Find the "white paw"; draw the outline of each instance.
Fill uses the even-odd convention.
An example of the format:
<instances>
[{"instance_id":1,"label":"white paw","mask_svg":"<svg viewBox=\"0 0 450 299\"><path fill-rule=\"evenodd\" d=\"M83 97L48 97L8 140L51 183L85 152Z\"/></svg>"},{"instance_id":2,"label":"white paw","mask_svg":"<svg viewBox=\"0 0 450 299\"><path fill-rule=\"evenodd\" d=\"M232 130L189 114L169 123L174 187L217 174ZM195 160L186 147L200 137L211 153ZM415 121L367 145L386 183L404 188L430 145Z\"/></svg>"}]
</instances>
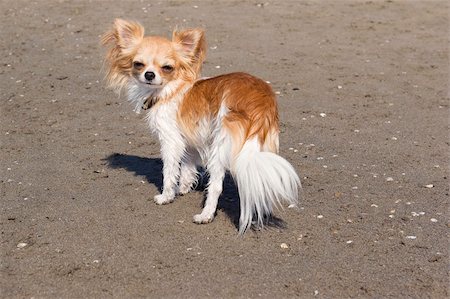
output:
<instances>
[{"instance_id":1,"label":"white paw","mask_svg":"<svg viewBox=\"0 0 450 299\"><path fill-rule=\"evenodd\" d=\"M167 204L172 202L174 199L174 197L170 197L164 194L159 194L155 196L154 197L154 201L159 205Z\"/></svg>"},{"instance_id":2,"label":"white paw","mask_svg":"<svg viewBox=\"0 0 450 299\"><path fill-rule=\"evenodd\" d=\"M214 213L205 213L201 212L203 213L194 215L193 220L195 223L200 224L204 224L212 222L214 218Z\"/></svg>"},{"instance_id":3,"label":"white paw","mask_svg":"<svg viewBox=\"0 0 450 299\"><path fill-rule=\"evenodd\" d=\"M180 186L179 189L179 194L184 195L190 192L191 190L190 186Z\"/></svg>"}]
</instances>

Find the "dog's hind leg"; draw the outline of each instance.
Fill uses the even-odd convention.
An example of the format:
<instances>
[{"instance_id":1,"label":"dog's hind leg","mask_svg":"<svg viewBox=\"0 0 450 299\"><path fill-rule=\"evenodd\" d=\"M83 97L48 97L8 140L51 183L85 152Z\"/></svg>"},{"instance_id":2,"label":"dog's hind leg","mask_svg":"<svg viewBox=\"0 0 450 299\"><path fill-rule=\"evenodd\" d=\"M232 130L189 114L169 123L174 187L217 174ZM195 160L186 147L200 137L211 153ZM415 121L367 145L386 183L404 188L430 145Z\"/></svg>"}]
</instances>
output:
<instances>
[{"instance_id":1,"label":"dog's hind leg","mask_svg":"<svg viewBox=\"0 0 450 299\"><path fill-rule=\"evenodd\" d=\"M207 168L210 177L207 189L207 196L204 207L201 213L194 216L194 222L199 224L203 223L207 223L211 222L214 218L218 202L219 197L222 192L223 188L223 182L225 175L225 169L218 159L214 159L208 163Z\"/></svg>"}]
</instances>

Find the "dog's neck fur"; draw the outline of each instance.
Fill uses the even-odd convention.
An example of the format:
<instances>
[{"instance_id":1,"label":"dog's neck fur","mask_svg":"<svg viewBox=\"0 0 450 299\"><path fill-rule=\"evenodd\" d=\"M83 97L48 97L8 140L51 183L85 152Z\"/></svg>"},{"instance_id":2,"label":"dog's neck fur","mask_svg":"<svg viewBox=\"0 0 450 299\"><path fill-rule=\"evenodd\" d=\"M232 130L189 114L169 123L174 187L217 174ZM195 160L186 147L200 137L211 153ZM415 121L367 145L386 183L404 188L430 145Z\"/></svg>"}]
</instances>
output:
<instances>
[{"instance_id":1,"label":"dog's neck fur","mask_svg":"<svg viewBox=\"0 0 450 299\"><path fill-rule=\"evenodd\" d=\"M144 111L151 108L155 105L170 101L173 98L182 99L185 93L193 86L194 82L185 81L180 79L170 82L162 88L150 88L146 85L132 79L128 85L128 99L131 103L135 105L134 111L139 114L143 108Z\"/></svg>"}]
</instances>

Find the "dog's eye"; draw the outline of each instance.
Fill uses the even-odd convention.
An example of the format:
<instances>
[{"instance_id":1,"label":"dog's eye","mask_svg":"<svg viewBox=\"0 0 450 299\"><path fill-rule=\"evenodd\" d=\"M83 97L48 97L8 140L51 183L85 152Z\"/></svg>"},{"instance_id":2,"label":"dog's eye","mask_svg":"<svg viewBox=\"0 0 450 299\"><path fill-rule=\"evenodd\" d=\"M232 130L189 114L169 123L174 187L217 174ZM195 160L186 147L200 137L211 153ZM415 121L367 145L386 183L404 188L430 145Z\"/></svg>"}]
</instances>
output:
<instances>
[{"instance_id":1,"label":"dog's eye","mask_svg":"<svg viewBox=\"0 0 450 299\"><path fill-rule=\"evenodd\" d=\"M136 62L138 61L134 62L133 63L133 67L137 69L140 69L144 67L144 64L140 62Z\"/></svg>"},{"instance_id":2,"label":"dog's eye","mask_svg":"<svg viewBox=\"0 0 450 299\"><path fill-rule=\"evenodd\" d=\"M163 67L162 65L162 70L167 73L169 73L173 71L174 69L174 67L170 65L164 65Z\"/></svg>"}]
</instances>

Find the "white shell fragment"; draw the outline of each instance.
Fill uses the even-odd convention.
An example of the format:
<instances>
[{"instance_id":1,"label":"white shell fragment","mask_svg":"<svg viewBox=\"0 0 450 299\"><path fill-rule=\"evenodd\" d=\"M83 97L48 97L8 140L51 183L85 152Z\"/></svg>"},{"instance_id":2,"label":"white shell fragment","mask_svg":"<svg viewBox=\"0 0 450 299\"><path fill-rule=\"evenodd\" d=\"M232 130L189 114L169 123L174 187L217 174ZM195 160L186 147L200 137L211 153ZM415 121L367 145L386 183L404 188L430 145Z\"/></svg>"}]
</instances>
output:
<instances>
[{"instance_id":1,"label":"white shell fragment","mask_svg":"<svg viewBox=\"0 0 450 299\"><path fill-rule=\"evenodd\" d=\"M285 243L281 243L280 246L282 249L287 249L290 247Z\"/></svg>"},{"instance_id":2,"label":"white shell fragment","mask_svg":"<svg viewBox=\"0 0 450 299\"><path fill-rule=\"evenodd\" d=\"M24 242L21 242L17 244L16 247L19 248L23 248L27 246L28 244Z\"/></svg>"},{"instance_id":3,"label":"white shell fragment","mask_svg":"<svg viewBox=\"0 0 450 299\"><path fill-rule=\"evenodd\" d=\"M428 184L424 186L427 188L432 188L435 186L432 184Z\"/></svg>"}]
</instances>

